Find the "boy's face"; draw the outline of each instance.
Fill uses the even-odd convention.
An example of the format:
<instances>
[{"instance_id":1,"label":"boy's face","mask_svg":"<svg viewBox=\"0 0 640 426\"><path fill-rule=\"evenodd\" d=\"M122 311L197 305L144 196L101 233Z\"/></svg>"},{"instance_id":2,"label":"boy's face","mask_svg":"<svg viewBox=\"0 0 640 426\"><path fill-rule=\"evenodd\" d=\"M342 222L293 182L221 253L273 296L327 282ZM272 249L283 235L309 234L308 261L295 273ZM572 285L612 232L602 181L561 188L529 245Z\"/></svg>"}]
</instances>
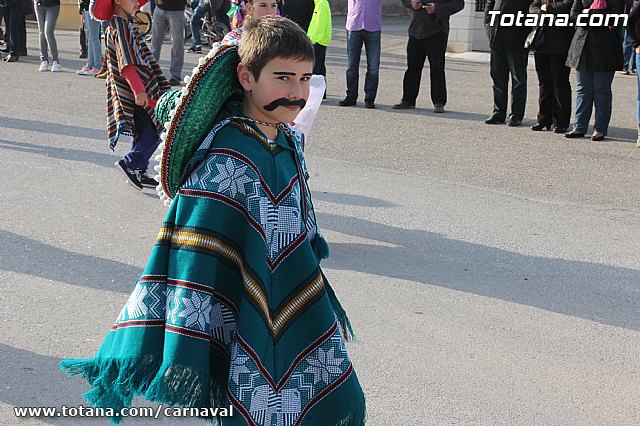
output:
<instances>
[{"instance_id":1,"label":"boy's face","mask_svg":"<svg viewBox=\"0 0 640 426\"><path fill-rule=\"evenodd\" d=\"M246 115L252 118L270 123L288 123L292 122L304 106L309 95L310 79L312 75L313 62L281 58L275 58L268 62L261 72L258 80L255 79L253 74L242 62L238 66L238 74L240 83L245 91L244 98L244 111Z\"/></svg>"},{"instance_id":2,"label":"boy's face","mask_svg":"<svg viewBox=\"0 0 640 426\"><path fill-rule=\"evenodd\" d=\"M114 0L115 9L117 14L118 7L127 15L133 15L138 9L138 0Z\"/></svg>"},{"instance_id":3,"label":"boy's face","mask_svg":"<svg viewBox=\"0 0 640 426\"><path fill-rule=\"evenodd\" d=\"M251 18L256 19L269 15L276 15L277 11L277 2L269 0L254 0L253 3L247 3L246 6L248 14Z\"/></svg>"}]
</instances>

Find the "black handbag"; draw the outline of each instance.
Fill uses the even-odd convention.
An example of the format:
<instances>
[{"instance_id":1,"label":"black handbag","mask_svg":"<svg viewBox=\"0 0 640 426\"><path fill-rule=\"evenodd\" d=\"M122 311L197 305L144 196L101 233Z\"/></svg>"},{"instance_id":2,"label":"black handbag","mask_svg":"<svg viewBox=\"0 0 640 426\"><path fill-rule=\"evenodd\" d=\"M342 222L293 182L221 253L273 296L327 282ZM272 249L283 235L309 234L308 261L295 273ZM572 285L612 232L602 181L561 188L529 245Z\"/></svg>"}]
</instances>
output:
<instances>
[{"instance_id":1,"label":"black handbag","mask_svg":"<svg viewBox=\"0 0 640 426\"><path fill-rule=\"evenodd\" d=\"M544 26L538 26L531 31L525 40L524 47L530 49L538 49L542 47L544 43Z\"/></svg>"}]
</instances>

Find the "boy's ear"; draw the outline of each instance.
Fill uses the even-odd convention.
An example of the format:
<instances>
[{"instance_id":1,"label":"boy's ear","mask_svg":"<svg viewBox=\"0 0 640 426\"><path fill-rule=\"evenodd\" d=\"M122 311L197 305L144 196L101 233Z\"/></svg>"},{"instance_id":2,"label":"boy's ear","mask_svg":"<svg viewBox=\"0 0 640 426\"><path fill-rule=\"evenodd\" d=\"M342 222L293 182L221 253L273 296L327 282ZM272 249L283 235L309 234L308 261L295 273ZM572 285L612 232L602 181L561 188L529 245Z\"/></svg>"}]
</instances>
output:
<instances>
[{"instance_id":1,"label":"boy's ear","mask_svg":"<svg viewBox=\"0 0 640 426\"><path fill-rule=\"evenodd\" d=\"M252 85L252 77L253 77L252 73L247 66L243 63L239 63L237 67L238 80L245 91L251 91Z\"/></svg>"}]
</instances>

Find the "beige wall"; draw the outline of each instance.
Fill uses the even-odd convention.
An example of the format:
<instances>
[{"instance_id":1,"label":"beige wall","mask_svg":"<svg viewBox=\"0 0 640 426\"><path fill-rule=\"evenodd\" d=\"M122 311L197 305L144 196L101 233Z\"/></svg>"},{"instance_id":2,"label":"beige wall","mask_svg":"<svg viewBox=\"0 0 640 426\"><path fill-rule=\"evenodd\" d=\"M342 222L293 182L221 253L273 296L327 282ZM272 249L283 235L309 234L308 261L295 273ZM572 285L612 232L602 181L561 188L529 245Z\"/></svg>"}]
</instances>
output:
<instances>
[{"instance_id":1,"label":"beige wall","mask_svg":"<svg viewBox=\"0 0 640 426\"><path fill-rule=\"evenodd\" d=\"M76 0L61 0L61 5L60 14L57 21L56 28L61 29L79 29L81 22L81 16L78 11L78 6Z\"/></svg>"}]
</instances>

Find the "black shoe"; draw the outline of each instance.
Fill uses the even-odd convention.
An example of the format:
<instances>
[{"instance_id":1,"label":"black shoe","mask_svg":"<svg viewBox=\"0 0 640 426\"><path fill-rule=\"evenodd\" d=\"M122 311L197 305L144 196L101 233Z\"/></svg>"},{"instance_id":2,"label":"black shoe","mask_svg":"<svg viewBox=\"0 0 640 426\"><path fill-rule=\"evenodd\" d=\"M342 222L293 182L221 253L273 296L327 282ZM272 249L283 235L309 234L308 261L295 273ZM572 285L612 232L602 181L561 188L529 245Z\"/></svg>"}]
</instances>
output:
<instances>
[{"instance_id":1,"label":"black shoe","mask_svg":"<svg viewBox=\"0 0 640 426\"><path fill-rule=\"evenodd\" d=\"M585 136L585 134L586 133L575 130L573 130L563 135L567 138L581 138Z\"/></svg>"},{"instance_id":2,"label":"black shoe","mask_svg":"<svg viewBox=\"0 0 640 426\"><path fill-rule=\"evenodd\" d=\"M79 55L79 58L82 59L87 59L87 52L85 51L81 51Z\"/></svg>"},{"instance_id":3,"label":"black shoe","mask_svg":"<svg viewBox=\"0 0 640 426\"><path fill-rule=\"evenodd\" d=\"M348 97L340 101L339 102L339 106L352 106L356 105L356 100Z\"/></svg>"},{"instance_id":4,"label":"black shoe","mask_svg":"<svg viewBox=\"0 0 640 426\"><path fill-rule=\"evenodd\" d=\"M404 100L402 100L397 104L393 105L392 109L413 109L415 108L415 104L411 104L408 102Z\"/></svg>"},{"instance_id":5,"label":"black shoe","mask_svg":"<svg viewBox=\"0 0 640 426\"><path fill-rule=\"evenodd\" d=\"M373 109L375 108L375 104L373 100L365 100L364 104L365 108L369 109Z\"/></svg>"},{"instance_id":6,"label":"black shoe","mask_svg":"<svg viewBox=\"0 0 640 426\"><path fill-rule=\"evenodd\" d=\"M486 125L487 124L492 124L490 125L497 124L504 124L505 120L505 119L495 115L493 115L484 121Z\"/></svg>"},{"instance_id":7,"label":"black shoe","mask_svg":"<svg viewBox=\"0 0 640 426\"><path fill-rule=\"evenodd\" d=\"M536 131L541 131L546 129L547 130L551 130L551 124L545 124L538 122L531 126L531 130Z\"/></svg>"},{"instance_id":8,"label":"black shoe","mask_svg":"<svg viewBox=\"0 0 640 426\"><path fill-rule=\"evenodd\" d=\"M600 141L606 138L606 137L603 133L599 132L594 132L591 137L591 140L594 141Z\"/></svg>"},{"instance_id":9,"label":"black shoe","mask_svg":"<svg viewBox=\"0 0 640 426\"><path fill-rule=\"evenodd\" d=\"M116 167L126 176L129 183L135 188L139 190L143 190L143 186L139 178L139 171L129 169L126 165L123 158L115 163Z\"/></svg>"},{"instance_id":10,"label":"black shoe","mask_svg":"<svg viewBox=\"0 0 640 426\"><path fill-rule=\"evenodd\" d=\"M138 174L139 180L142 186L146 188L155 188L160 184L155 179L149 176L146 172L147 171L139 171Z\"/></svg>"},{"instance_id":11,"label":"black shoe","mask_svg":"<svg viewBox=\"0 0 640 426\"><path fill-rule=\"evenodd\" d=\"M507 124L510 127L517 127L521 125L522 124L522 120L519 120L512 118L511 117Z\"/></svg>"},{"instance_id":12,"label":"black shoe","mask_svg":"<svg viewBox=\"0 0 640 426\"><path fill-rule=\"evenodd\" d=\"M191 48L187 49L187 52L192 53L202 53L202 47L200 46L192 46Z\"/></svg>"},{"instance_id":13,"label":"black shoe","mask_svg":"<svg viewBox=\"0 0 640 426\"><path fill-rule=\"evenodd\" d=\"M444 104L436 103L438 104L434 104L434 113L445 113Z\"/></svg>"},{"instance_id":14,"label":"black shoe","mask_svg":"<svg viewBox=\"0 0 640 426\"><path fill-rule=\"evenodd\" d=\"M553 129L553 133L557 133L558 134L567 132L568 128L566 127L554 127Z\"/></svg>"},{"instance_id":15,"label":"black shoe","mask_svg":"<svg viewBox=\"0 0 640 426\"><path fill-rule=\"evenodd\" d=\"M168 82L171 86L179 86L181 85L181 81L177 79L173 78L170 78Z\"/></svg>"}]
</instances>

